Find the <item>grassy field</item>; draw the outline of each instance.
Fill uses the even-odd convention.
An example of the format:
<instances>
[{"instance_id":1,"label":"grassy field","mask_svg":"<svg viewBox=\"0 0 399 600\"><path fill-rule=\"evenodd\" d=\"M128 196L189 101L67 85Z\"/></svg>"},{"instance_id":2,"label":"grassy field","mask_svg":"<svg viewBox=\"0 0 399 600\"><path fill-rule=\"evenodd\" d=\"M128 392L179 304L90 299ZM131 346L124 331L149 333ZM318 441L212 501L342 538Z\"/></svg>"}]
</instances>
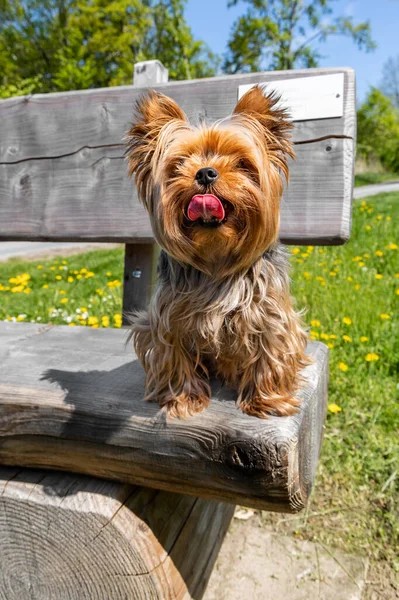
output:
<instances>
[{"instance_id":1,"label":"grassy field","mask_svg":"<svg viewBox=\"0 0 399 600\"><path fill-rule=\"evenodd\" d=\"M384 194L355 204L352 239L346 246L332 248L292 247L293 292L299 306L307 309L305 318L309 325L311 338L325 342L331 349L330 366L331 370L327 424L317 482L310 506L305 514L297 517L276 518L279 527L293 529L297 534L348 550L365 553L377 560L389 561L392 569L399 568L397 553L399 542L398 494L399 490L399 387L398 380L399 346L398 308L399 298L399 194ZM0 264L0 320L47 322L96 327L121 326L121 305L123 250L100 251L44 262L9 262Z\"/></svg>"},{"instance_id":2,"label":"grassy field","mask_svg":"<svg viewBox=\"0 0 399 600\"><path fill-rule=\"evenodd\" d=\"M367 172L355 175L355 180L354 184L356 188L361 186L392 181L399 181L399 173L385 173Z\"/></svg>"}]
</instances>

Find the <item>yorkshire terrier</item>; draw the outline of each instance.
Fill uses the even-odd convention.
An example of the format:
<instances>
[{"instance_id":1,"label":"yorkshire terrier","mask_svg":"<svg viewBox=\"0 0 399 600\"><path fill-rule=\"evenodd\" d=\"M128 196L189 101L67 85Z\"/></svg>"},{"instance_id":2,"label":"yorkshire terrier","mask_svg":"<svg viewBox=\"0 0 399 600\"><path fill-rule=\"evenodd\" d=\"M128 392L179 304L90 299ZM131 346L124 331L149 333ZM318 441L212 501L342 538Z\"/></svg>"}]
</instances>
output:
<instances>
[{"instance_id":1,"label":"yorkshire terrier","mask_svg":"<svg viewBox=\"0 0 399 600\"><path fill-rule=\"evenodd\" d=\"M129 173L134 174L139 196L150 217L155 240L162 248L158 268L158 282L147 313L138 313L132 317L132 336L136 352L146 372L147 400L156 400L172 416L184 417L203 410L210 402L209 376L217 376L238 391L237 405L247 414L265 418L269 414L287 416L297 411L299 403L297 393L301 385L301 369L309 362L305 353L307 337L299 315L295 312L290 294L286 252L278 242L281 197L283 192L283 179L288 180L288 157L294 157L290 136L291 123L286 112L278 107L278 99L258 86L251 89L240 99L231 115L209 126L192 126L179 106L169 97L151 90L136 102L134 121L126 136Z\"/></svg>"}]
</instances>

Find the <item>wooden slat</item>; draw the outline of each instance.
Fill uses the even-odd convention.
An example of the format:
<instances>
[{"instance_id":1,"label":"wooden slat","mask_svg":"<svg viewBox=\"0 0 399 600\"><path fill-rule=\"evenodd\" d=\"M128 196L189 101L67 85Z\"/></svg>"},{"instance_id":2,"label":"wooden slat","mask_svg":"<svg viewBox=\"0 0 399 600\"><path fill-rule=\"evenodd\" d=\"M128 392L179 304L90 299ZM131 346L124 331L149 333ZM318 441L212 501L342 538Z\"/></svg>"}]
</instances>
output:
<instances>
[{"instance_id":1,"label":"wooden slat","mask_svg":"<svg viewBox=\"0 0 399 600\"><path fill-rule=\"evenodd\" d=\"M173 493L158 491L76 475L25 469L16 470L2 467L0 471L0 597L9 600L26 600L34 598L42 600L91 600L95 598L147 600L188 600L201 598L234 510L234 506Z\"/></svg>"},{"instance_id":2,"label":"wooden slat","mask_svg":"<svg viewBox=\"0 0 399 600\"><path fill-rule=\"evenodd\" d=\"M322 343L311 343L308 350L315 363L306 369L307 385L303 391L301 411L293 417L260 419L244 415L235 405L235 395L214 382L212 402L207 410L187 420L172 419L168 421L155 403L144 403L144 374L131 348L123 346L126 333L120 330L59 327L27 328L23 337L24 324L0 323L0 359L2 366L0 393L0 464L53 468L72 471L269 510L297 511L306 504L314 477L320 448L327 400L328 350Z\"/></svg>"},{"instance_id":3,"label":"wooden slat","mask_svg":"<svg viewBox=\"0 0 399 600\"><path fill-rule=\"evenodd\" d=\"M140 204L130 181L125 176L125 164L120 149L109 149L105 158L99 149L92 150L86 149L82 153L60 159L43 160L0 168L0 217L1 221L0 240L29 239L69 241L100 241L148 243L154 239L147 214ZM283 198L280 237L284 243L335 244L347 239L350 229L351 203L342 204L343 189L350 196L352 191L352 140L329 138L318 142L300 145L296 147L297 156L288 189ZM12 203L3 202L8 192L12 187Z\"/></svg>"},{"instance_id":4,"label":"wooden slat","mask_svg":"<svg viewBox=\"0 0 399 600\"><path fill-rule=\"evenodd\" d=\"M0 101L0 240L93 240L127 242L149 242L152 238L147 217L139 206L132 184L127 179L121 140L130 123L133 101L144 91L130 86L126 87L43 95ZM344 116L340 118L299 122L295 124L294 139L296 143L297 161L291 165L291 181L283 202L281 239L289 243L341 243L348 238L350 229L351 185L353 170L356 122L354 74L351 69L311 69L302 71L262 73L162 84L155 88L173 97L185 110L194 123L204 119L212 121L230 113L237 100L238 85L336 73L344 73ZM326 149L333 144L333 152Z\"/></svg>"}]
</instances>

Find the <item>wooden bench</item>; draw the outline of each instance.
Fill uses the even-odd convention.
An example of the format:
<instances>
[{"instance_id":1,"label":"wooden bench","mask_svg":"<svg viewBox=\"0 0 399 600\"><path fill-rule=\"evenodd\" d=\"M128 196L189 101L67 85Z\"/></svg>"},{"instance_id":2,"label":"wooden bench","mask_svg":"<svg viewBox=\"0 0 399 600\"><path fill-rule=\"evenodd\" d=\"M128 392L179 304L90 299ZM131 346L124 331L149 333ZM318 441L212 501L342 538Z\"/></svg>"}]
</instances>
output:
<instances>
[{"instance_id":1,"label":"wooden bench","mask_svg":"<svg viewBox=\"0 0 399 600\"><path fill-rule=\"evenodd\" d=\"M201 598L236 503L261 509L292 512L304 508L310 493L319 455L327 401L328 349L316 341L308 345L315 362L306 369L307 383L300 412L294 417L262 420L246 416L235 407L234 396L215 381L210 408L189 420L167 420L156 404L143 402L144 374L130 346L125 348L126 331L0 322L0 465L0 525L0 596L12 600L30 598L84 599ZM355 78L352 69L328 69L250 74L193 81L166 83L164 70L157 61L135 65L135 86L14 98L0 102L0 240L116 241L125 243L124 310L144 307L149 297L155 252L148 220L126 175L121 139L129 123L133 101L148 83L178 101L192 120L215 119L229 114L236 102L239 86L268 81L283 92L294 106L296 161L291 167L291 181L282 203L281 239L288 244L340 244L349 238L350 229L355 133Z\"/></svg>"}]
</instances>

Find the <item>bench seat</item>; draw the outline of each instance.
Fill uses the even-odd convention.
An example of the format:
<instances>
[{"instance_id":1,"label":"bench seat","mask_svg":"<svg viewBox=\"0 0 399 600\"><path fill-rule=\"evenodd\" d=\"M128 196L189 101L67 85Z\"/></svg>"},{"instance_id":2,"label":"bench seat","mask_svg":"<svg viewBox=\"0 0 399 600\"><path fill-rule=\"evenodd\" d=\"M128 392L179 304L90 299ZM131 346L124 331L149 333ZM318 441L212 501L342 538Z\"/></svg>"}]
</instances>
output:
<instances>
[{"instance_id":1,"label":"bench seat","mask_svg":"<svg viewBox=\"0 0 399 600\"><path fill-rule=\"evenodd\" d=\"M2 369L0 388L0 463L6 465L51 468L79 473L268 510L295 512L303 508L309 496L319 455L327 402L328 348L320 342L309 342L308 351L315 361L305 371L307 383L301 394L303 400L300 412L292 417L274 417L264 420L245 415L235 405L235 394L214 381L212 401L208 409L186 420L168 419L156 403L144 403L144 372L130 345L126 346L127 330L60 326L2 322L0 326L0 358Z\"/></svg>"}]
</instances>

